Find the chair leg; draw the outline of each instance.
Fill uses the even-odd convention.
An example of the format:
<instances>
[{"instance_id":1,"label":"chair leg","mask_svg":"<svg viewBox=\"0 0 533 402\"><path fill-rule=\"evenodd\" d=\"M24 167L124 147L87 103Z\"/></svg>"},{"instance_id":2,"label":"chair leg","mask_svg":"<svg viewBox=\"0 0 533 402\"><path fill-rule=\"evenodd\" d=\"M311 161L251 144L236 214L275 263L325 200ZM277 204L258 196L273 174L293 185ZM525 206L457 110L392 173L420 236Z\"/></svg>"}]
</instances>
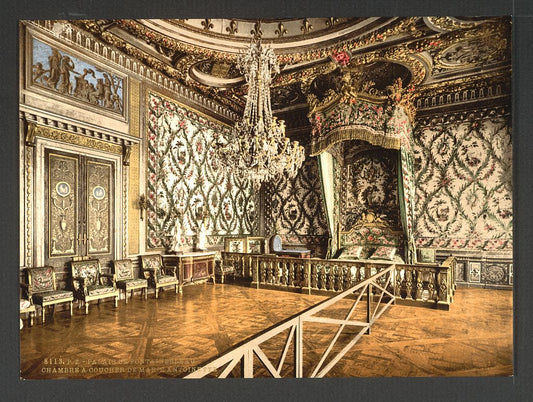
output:
<instances>
[{"instance_id":1,"label":"chair leg","mask_svg":"<svg viewBox=\"0 0 533 402\"><path fill-rule=\"evenodd\" d=\"M175 293L178 294L179 290L179 286L177 283L175 286Z\"/></svg>"},{"instance_id":2,"label":"chair leg","mask_svg":"<svg viewBox=\"0 0 533 402\"><path fill-rule=\"evenodd\" d=\"M45 305L41 306L42 316L42 323L44 326L45 320L45 306L43 306Z\"/></svg>"},{"instance_id":3,"label":"chair leg","mask_svg":"<svg viewBox=\"0 0 533 402\"><path fill-rule=\"evenodd\" d=\"M117 308L118 306L118 296L115 296L114 301L114 307Z\"/></svg>"},{"instance_id":4,"label":"chair leg","mask_svg":"<svg viewBox=\"0 0 533 402\"><path fill-rule=\"evenodd\" d=\"M72 318L73 312L73 303L72 301L68 304L70 304L70 315Z\"/></svg>"},{"instance_id":5,"label":"chair leg","mask_svg":"<svg viewBox=\"0 0 533 402\"><path fill-rule=\"evenodd\" d=\"M143 288L143 290L142 290L144 293L144 299L147 300L147 288Z\"/></svg>"},{"instance_id":6,"label":"chair leg","mask_svg":"<svg viewBox=\"0 0 533 402\"><path fill-rule=\"evenodd\" d=\"M155 293L155 298L158 299L158 292L159 290L156 286Z\"/></svg>"},{"instance_id":7,"label":"chair leg","mask_svg":"<svg viewBox=\"0 0 533 402\"><path fill-rule=\"evenodd\" d=\"M126 289L124 292L125 302L126 305L128 302L128 293Z\"/></svg>"},{"instance_id":8,"label":"chair leg","mask_svg":"<svg viewBox=\"0 0 533 402\"><path fill-rule=\"evenodd\" d=\"M85 313L87 316L88 312L89 304L86 300L85 302Z\"/></svg>"}]
</instances>

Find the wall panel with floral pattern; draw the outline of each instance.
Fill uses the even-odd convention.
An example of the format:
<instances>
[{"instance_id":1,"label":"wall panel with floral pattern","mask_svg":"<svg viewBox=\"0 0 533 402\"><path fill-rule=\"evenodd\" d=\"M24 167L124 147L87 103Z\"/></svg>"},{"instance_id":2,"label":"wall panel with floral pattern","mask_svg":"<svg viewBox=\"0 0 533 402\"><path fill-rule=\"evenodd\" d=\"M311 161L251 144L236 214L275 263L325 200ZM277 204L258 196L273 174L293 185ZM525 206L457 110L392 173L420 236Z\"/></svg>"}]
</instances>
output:
<instances>
[{"instance_id":1,"label":"wall panel with floral pattern","mask_svg":"<svg viewBox=\"0 0 533 402\"><path fill-rule=\"evenodd\" d=\"M321 188L317 162L315 158L308 157L296 177L292 180L284 177L266 184L264 188L265 206L265 231L270 235L276 233L281 236L285 244L290 243L304 244L320 256L324 256L326 251L328 231L321 192Z\"/></svg>"},{"instance_id":2,"label":"wall panel with floral pattern","mask_svg":"<svg viewBox=\"0 0 533 402\"><path fill-rule=\"evenodd\" d=\"M231 176L219 167L213 153L213 146L219 134L229 128L181 106L158 95L150 93L148 97L147 148L147 248L154 248L167 246L177 221L181 230L181 243L190 246L202 220L205 225L209 243L218 243L221 236L233 234L250 234L256 229L256 201L251 184L247 179Z\"/></svg>"},{"instance_id":3,"label":"wall panel with floral pattern","mask_svg":"<svg viewBox=\"0 0 533 402\"><path fill-rule=\"evenodd\" d=\"M508 116L496 115L481 117L472 115L466 119L431 120L426 122L419 122L415 137L416 201L416 229L417 247L424 247L479 250L512 250L512 224L513 220L512 205L512 147L510 121Z\"/></svg>"}]
</instances>

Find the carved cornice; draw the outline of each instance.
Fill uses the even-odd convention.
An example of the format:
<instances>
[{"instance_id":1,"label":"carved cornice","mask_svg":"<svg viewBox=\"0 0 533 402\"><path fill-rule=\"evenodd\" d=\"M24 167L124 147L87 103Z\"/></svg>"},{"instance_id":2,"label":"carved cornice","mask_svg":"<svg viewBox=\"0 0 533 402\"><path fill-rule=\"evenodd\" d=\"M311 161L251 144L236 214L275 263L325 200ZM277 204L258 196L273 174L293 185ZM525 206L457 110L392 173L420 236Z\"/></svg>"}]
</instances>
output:
<instances>
[{"instance_id":1,"label":"carved cornice","mask_svg":"<svg viewBox=\"0 0 533 402\"><path fill-rule=\"evenodd\" d=\"M510 70L507 70L469 76L450 81L440 82L430 85L421 87L417 92L414 104L419 111L453 105L463 104L507 97L511 96L511 74Z\"/></svg>"},{"instance_id":2,"label":"carved cornice","mask_svg":"<svg viewBox=\"0 0 533 402\"><path fill-rule=\"evenodd\" d=\"M25 144L30 147L35 146L37 137L48 138L67 143L86 147L116 154L121 154L125 165L129 164L129 157L132 145L137 143L141 140L132 137L110 132L105 132L92 128L85 127L73 122L67 122L32 111L21 110L19 116L25 125Z\"/></svg>"},{"instance_id":3,"label":"carved cornice","mask_svg":"<svg viewBox=\"0 0 533 402\"><path fill-rule=\"evenodd\" d=\"M446 112L429 115L421 116L417 118L416 124L418 128L423 127L431 127L438 125L456 124L468 121L472 121L490 118L498 118L502 117L511 118L511 106L493 106L495 107L490 107L467 111Z\"/></svg>"}]
</instances>

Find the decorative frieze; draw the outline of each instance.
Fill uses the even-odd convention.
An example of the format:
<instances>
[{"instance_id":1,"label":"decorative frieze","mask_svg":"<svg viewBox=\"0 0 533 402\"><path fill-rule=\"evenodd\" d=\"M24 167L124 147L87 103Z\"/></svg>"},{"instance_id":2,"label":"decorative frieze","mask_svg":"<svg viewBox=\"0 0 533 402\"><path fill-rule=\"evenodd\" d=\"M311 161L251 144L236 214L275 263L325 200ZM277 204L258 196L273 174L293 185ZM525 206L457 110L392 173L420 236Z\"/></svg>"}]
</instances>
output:
<instances>
[{"instance_id":1,"label":"decorative frieze","mask_svg":"<svg viewBox=\"0 0 533 402\"><path fill-rule=\"evenodd\" d=\"M96 59L101 59L119 66L132 74L140 76L143 80L148 81L157 86L163 88L184 98L193 104L209 110L231 121L235 121L238 117L236 113L215 101L179 83L175 80L164 75L155 68L149 68L142 64L139 60L143 60L144 54L135 54L135 49L118 38L114 37L110 43L126 51L130 50L130 54L126 55L112 47L97 40L91 35L72 24L66 21L56 21L53 25L46 21L25 21L25 23L38 29L42 30L58 39L82 49L92 56ZM162 68L165 66L158 66Z\"/></svg>"}]
</instances>

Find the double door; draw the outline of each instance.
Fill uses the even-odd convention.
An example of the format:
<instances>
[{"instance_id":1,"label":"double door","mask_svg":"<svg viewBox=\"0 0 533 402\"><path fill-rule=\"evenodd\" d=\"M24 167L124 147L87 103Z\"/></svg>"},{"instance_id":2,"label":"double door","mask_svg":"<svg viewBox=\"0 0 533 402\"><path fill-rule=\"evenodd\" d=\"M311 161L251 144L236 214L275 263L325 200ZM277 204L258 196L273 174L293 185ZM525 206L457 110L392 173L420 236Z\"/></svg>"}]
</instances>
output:
<instances>
[{"instance_id":1,"label":"double door","mask_svg":"<svg viewBox=\"0 0 533 402\"><path fill-rule=\"evenodd\" d=\"M111 259L114 254L114 235L115 231L114 222L114 183L115 167L114 162L92 157L47 149L45 153L45 181L44 185L45 193L44 219L45 237L44 241L45 253L45 265L63 266L74 257L83 257L98 258L105 261Z\"/></svg>"}]
</instances>

